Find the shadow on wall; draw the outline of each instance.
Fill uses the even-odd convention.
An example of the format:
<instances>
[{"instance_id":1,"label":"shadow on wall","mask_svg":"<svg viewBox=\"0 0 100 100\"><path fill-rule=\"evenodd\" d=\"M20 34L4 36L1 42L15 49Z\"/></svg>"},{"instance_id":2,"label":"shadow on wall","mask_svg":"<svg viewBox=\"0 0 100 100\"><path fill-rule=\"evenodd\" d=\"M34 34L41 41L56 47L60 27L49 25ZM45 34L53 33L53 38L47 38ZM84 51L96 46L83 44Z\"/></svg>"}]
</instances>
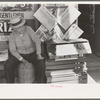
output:
<instances>
[{"instance_id":1,"label":"shadow on wall","mask_svg":"<svg viewBox=\"0 0 100 100\"><path fill-rule=\"evenodd\" d=\"M79 10L81 13L80 17L79 15L78 24L79 26L84 32L81 37L82 38L88 39L91 46L92 52L96 53L95 52L95 48L96 50L95 45L98 45L94 43L96 43L96 41L98 41L95 36L96 34L96 23L95 18L96 20L95 16L96 18L96 13L95 8L96 10L96 5L90 4L79 4Z\"/></svg>"}]
</instances>

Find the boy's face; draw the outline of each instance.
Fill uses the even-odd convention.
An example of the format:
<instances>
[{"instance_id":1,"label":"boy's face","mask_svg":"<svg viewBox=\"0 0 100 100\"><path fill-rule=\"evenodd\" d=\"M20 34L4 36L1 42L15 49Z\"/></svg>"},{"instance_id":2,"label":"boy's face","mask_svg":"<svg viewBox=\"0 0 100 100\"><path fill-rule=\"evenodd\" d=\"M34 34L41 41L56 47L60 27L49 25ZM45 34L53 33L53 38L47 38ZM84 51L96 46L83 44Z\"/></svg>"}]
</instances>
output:
<instances>
[{"instance_id":1,"label":"boy's face","mask_svg":"<svg viewBox=\"0 0 100 100\"><path fill-rule=\"evenodd\" d=\"M25 28L24 29L24 24L23 26L16 28L12 29L19 32L23 32Z\"/></svg>"}]
</instances>

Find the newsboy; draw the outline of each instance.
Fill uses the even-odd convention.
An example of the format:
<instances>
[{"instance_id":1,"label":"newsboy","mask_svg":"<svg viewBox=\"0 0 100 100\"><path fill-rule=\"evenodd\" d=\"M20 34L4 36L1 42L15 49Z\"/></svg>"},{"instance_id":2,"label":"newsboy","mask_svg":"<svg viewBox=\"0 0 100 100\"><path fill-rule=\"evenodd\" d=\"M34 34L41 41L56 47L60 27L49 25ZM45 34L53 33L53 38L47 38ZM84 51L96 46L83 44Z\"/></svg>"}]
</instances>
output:
<instances>
[{"instance_id":1,"label":"newsboy","mask_svg":"<svg viewBox=\"0 0 100 100\"><path fill-rule=\"evenodd\" d=\"M31 63L34 65L35 71L35 79L36 83L39 76L40 71L42 71L41 66L40 68L37 64L37 60L39 59L43 59L43 57L41 55L41 42L40 40L36 35L33 29L29 26L25 24L26 22L26 20L18 16L14 16L14 17L10 19L10 23L12 28L12 32L9 37L9 50L11 54L8 59L5 65L5 74L6 82L9 83L14 83L15 74L15 70L21 62L25 64L26 68L30 62Z\"/></svg>"}]
</instances>

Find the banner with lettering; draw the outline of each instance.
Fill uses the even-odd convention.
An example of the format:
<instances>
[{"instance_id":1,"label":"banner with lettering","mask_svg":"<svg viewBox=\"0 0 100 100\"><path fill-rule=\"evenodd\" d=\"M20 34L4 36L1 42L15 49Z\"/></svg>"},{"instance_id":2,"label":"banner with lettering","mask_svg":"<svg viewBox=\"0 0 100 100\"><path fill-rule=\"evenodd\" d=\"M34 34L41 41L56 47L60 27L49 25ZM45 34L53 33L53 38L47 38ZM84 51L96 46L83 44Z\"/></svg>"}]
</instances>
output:
<instances>
[{"instance_id":1,"label":"banner with lettering","mask_svg":"<svg viewBox=\"0 0 100 100\"><path fill-rule=\"evenodd\" d=\"M8 58L7 54L8 55L7 49L8 51L8 39L10 34L12 30L9 23L9 19L16 15L20 16L26 19L26 21L31 22L34 21L33 12L34 14L34 5L32 4L23 4L19 3L19 4L12 3L10 4L0 4L0 61L6 60ZM30 27L31 25L33 28L33 24L32 26L30 22Z\"/></svg>"}]
</instances>

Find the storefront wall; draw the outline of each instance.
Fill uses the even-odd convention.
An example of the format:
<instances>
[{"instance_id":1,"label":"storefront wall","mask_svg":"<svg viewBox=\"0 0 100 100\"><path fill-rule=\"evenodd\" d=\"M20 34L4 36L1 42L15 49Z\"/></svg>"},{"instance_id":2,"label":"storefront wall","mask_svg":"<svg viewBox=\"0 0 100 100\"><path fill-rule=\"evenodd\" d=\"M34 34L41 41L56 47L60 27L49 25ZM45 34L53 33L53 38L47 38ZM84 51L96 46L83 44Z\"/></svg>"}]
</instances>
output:
<instances>
[{"instance_id":1,"label":"storefront wall","mask_svg":"<svg viewBox=\"0 0 100 100\"><path fill-rule=\"evenodd\" d=\"M95 29L94 42L94 50L97 55L100 56L100 5L95 5Z\"/></svg>"},{"instance_id":2,"label":"storefront wall","mask_svg":"<svg viewBox=\"0 0 100 100\"><path fill-rule=\"evenodd\" d=\"M85 39L89 40L89 42L91 46L92 52L95 53L96 53L98 49L100 52L100 48L99 50L100 46L98 44L99 42L98 41L100 40L98 36L99 35L97 35L99 31L100 33L100 27L98 30L97 28L98 26L99 28L98 23L100 24L100 22L99 22L97 17L96 19L97 16L100 17L99 13L95 10L97 10L96 5L90 4L79 4L79 9L81 13L81 14L78 19L78 23L79 27L85 32L81 35L81 38L85 38ZM99 30L98 32L96 31ZM97 36L98 38L96 38Z\"/></svg>"},{"instance_id":3,"label":"storefront wall","mask_svg":"<svg viewBox=\"0 0 100 100\"><path fill-rule=\"evenodd\" d=\"M35 30L37 29L35 28L37 28L35 24L36 22L34 17L33 16L33 15L38 8L38 5L37 4L33 5L35 4L15 4L11 3L13 4L0 4L0 52L3 56L5 55L5 60L7 56L6 55L7 53L4 52L8 50L8 39L10 34L12 30L9 23L10 20L8 19L10 19L14 16L17 15L22 17L26 19L26 23L30 26ZM0 59L0 61L4 60L4 59ZM0 54L0 58L2 58L1 56Z\"/></svg>"}]
</instances>

